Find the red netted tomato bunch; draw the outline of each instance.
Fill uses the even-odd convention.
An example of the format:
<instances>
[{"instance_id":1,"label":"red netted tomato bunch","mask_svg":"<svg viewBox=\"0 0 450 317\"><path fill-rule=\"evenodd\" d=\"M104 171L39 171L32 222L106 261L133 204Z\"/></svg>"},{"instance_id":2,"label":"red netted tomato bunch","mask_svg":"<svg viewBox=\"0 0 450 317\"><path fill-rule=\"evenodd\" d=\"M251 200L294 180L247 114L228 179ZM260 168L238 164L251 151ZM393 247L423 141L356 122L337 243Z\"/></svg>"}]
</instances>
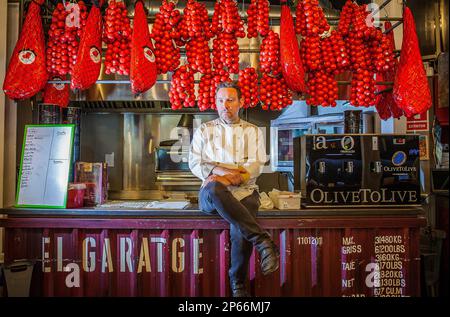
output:
<instances>
[{"instance_id":1,"label":"red netted tomato bunch","mask_svg":"<svg viewBox=\"0 0 450 317\"><path fill-rule=\"evenodd\" d=\"M213 47L212 52L213 58L212 56L213 66L214 70L219 70L224 68L224 64L223 64L221 55L222 55L221 47L222 45L221 34L223 34L224 33L219 33L215 39L213 41Z\"/></svg>"},{"instance_id":2,"label":"red netted tomato bunch","mask_svg":"<svg viewBox=\"0 0 450 317\"><path fill-rule=\"evenodd\" d=\"M377 36L373 38L373 40L369 42L369 47L372 58L373 66L377 72L386 72L392 70L395 66L395 57L393 49L390 40L387 36L382 33L382 31L377 29L376 32Z\"/></svg>"},{"instance_id":3,"label":"red netted tomato bunch","mask_svg":"<svg viewBox=\"0 0 450 317\"><path fill-rule=\"evenodd\" d=\"M243 100L244 98L244 108L255 107L258 103L258 76L256 72L255 68L250 67L239 71L238 85L240 88L242 95Z\"/></svg>"},{"instance_id":4,"label":"red netted tomato bunch","mask_svg":"<svg viewBox=\"0 0 450 317\"><path fill-rule=\"evenodd\" d=\"M109 43L126 39L131 36L131 32L130 21L127 16L128 12L125 3L121 0L110 0L107 7L105 17L103 40Z\"/></svg>"},{"instance_id":5,"label":"red netted tomato bunch","mask_svg":"<svg viewBox=\"0 0 450 317\"><path fill-rule=\"evenodd\" d=\"M311 35L319 35L326 31L328 31L330 28L323 11L319 4L318 0L305 0L303 1L299 1L297 6L296 13L296 18L295 29L297 34L301 34L302 36Z\"/></svg>"},{"instance_id":6,"label":"red netted tomato bunch","mask_svg":"<svg viewBox=\"0 0 450 317\"><path fill-rule=\"evenodd\" d=\"M355 5L353 7L353 21L352 30L353 36L359 39L363 39L367 40L375 36L376 30L374 27L369 26L367 21L368 17L367 5L363 5L359 6Z\"/></svg>"},{"instance_id":7,"label":"red netted tomato bunch","mask_svg":"<svg viewBox=\"0 0 450 317\"><path fill-rule=\"evenodd\" d=\"M213 60L214 70L226 69L230 73L238 74L239 70L239 52L238 37L243 38L245 35L243 22L238 12L237 4L235 0L221 0L216 3L215 8L216 12L214 12L212 30L217 35L213 42Z\"/></svg>"},{"instance_id":8,"label":"red netted tomato bunch","mask_svg":"<svg viewBox=\"0 0 450 317\"><path fill-rule=\"evenodd\" d=\"M216 91L217 86L220 82L231 81L229 74L225 70L221 70L220 72L207 74L202 76L199 83L198 96L197 103L200 110L202 111L206 110L210 108L212 109L216 109L215 99Z\"/></svg>"},{"instance_id":9,"label":"red netted tomato bunch","mask_svg":"<svg viewBox=\"0 0 450 317\"><path fill-rule=\"evenodd\" d=\"M189 0L183 12L183 17L182 21L180 25L180 31L182 39L185 41L191 38L200 37L210 38L214 35L211 30L211 26L208 19L208 15L207 10L205 4L198 2L194 0Z\"/></svg>"},{"instance_id":10,"label":"red netted tomato bunch","mask_svg":"<svg viewBox=\"0 0 450 317\"><path fill-rule=\"evenodd\" d=\"M174 71L179 66L180 56L180 51L173 39L180 38L180 34L175 29L181 18L180 11L175 9L175 4L166 0L163 0L162 4L155 16L155 21L152 30L151 36L154 40L155 46L155 52L158 74L164 74L170 71Z\"/></svg>"},{"instance_id":11,"label":"red netted tomato bunch","mask_svg":"<svg viewBox=\"0 0 450 317\"><path fill-rule=\"evenodd\" d=\"M245 37L244 27L244 23L239 15L237 4L235 0L220 0L221 6L221 10L222 25L224 32L234 34L238 37L242 38Z\"/></svg>"},{"instance_id":12,"label":"red netted tomato bunch","mask_svg":"<svg viewBox=\"0 0 450 317\"><path fill-rule=\"evenodd\" d=\"M267 74L263 74L261 79L261 83L259 93L262 104L262 110L280 110L286 107L292 103L292 94L287 85L283 77L273 77Z\"/></svg>"},{"instance_id":13,"label":"red netted tomato bunch","mask_svg":"<svg viewBox=\"0 0 450 317\"><path fill-rule=\"evenodd\" d=\"M211 70L211 62L208 41L205 37L196 37L189 40L186 45L186 54L188 62L192 70L204 74L208 74Z\"/></svg>"},{"instance_id":14,"label":"red netted tomato bunch","mask_svg":"<svg viewBox=\"0 0 450 317\"><path fill-rule=\"evenodd\" d=\"M103 40L107 45L105 56L105 73L107 74L116 73L120 75L128 75L130 70L130 59L131 47L130 47L132 32L125 3L120 0L110 0L106 10L103 36Z\"/></svg>"},{"instance_id":15,"label":"red netted tomato bunch","mask_svg":"<svg viewBox=\"0 0 450 317\"><path fill-rule=\"evenodd\" d=\"M337 67L335 47L334 48L333 42L331 36L329 36L321 38L320 43L320 49L322 57L321 60L320 64L320 68L325 72L332 74L336 74L337 72Z\"/></svg>"},{"instance_id":16,"label":"red netted tomato bunch","mask_svg":"<svg viewBox=\"0 0 450 317\"><path fill-rule=\"evenodd\" d=\"M296 34L301 34L302 36L306 36L306 18L304 14L303 0L299 0L297 3L296 11L295 16L296 14L295 24L295 26L294 24Z\"/></svg>"},{"instance_id":17,"label":"red netted tomato bunch","mask_svg":"<svg viewBox=\"0 0 450 317\"><path fill-rule=\"evenodd\" d=\"M353 106L363 106L367 107L373 105L375 101L375 85L374 72L367 70L361 70L356 72L353 72L351 86L351 92L350 101Z\"/></svg>"},{"instance_id":18,"label":"red netted tomato bunch","mask_svg":"<svg viewBox=\"0 0 450 317\"><path fill-rule=\"evenodd\" d=\"M374 103L375 99L374 91L375 91L374 71L369 48L366 44L363 39L355 38L350 35L347 39L348 48L347 51L350 52L351 67L353 74L352 73L351 92L351 97L350 101L353 106L369 106Z\"/></svg>"},{"instance_id":19,"label":"red netted tomato bunch","mask_svg":"<svg viewBox=\"0 0 450 317\"><path fill-rule=\"evenodd\" d=\"M255 38L258 36L257 25L258 14L257 7L257 1L259 0L251 0L251 2L247 10L247 38Z\"/></svg>"},{"instance_id":20,"label":"red netted tomato bunch","mask_svg":"<svg viewBox=\"0 0 450 317\"><path fill-rule=\"evenodd\" d=\"M338 97L338 84L335 78L335 75L345 70L349 63L345 45L341 37L339 36L333 31L332 33L326 32L321 36L319 41L320 51L320 57L315 59L315 69L310 69L308 76L308 97L306 101L308 105L323 106L336 106L336 101ZM311 60L309 62L311 64L312 59L309 57Z\"/></svg>"},{"instance_id":21,"label":"red netted tomato bunch","mask_svg":"<svg viewBox=\"0 0 450 317\"><path fill-rule=\"evenodd\" d=\"M353 19L354 10L355 6L358 6L352 1L354 0L347 0L347 1L343 7L341 12L337 30L343 37L348 36Z\"/></svg>"},{"instance_id":22,"label":"red netted tomato bunch","mask_svg":"<svg viewBox=\"0 0 450 317\"><path fill-rule=\"evenodd\" d=\"M280 40L278 34L272 30L270 30L267 36L263 40L261 44L260 51L260 65L262 73L270 74L274 76L278 76L281 72L280 55Z\"/></svg>"},{"instance_id":23,"label":"red netted tomato bunch","mask_svg":"<svg viewBox=\"0 0 450 317\"><path fill-rule=\"evenodd\" d=\"M197 104L200 111L204 111L210 108L211 108L212 103L213 105L215 101L215 96L213 90L212 92L213 80L213 75L211 74L206 74L201 77L198 88L198 91Z\"/></svg>"},{"instance_id":24,"label":"red netted tomato bunch","mask_svg":"<svg viewBox=\"0 0 450 317\"><path fill-rule=\"evenodd\" d=\"M214 69L218 70L226 67L230 73L238 74L239 70L239 47L237 38L234 34L226 33L221 33L213 40L213 57Z\"/></svg>"},{"instance_id":25,"label":"red netted tomato bunch","mask_svg":"<svg viewBox=\"0 0 450 317\"><path fill-rule=\"evenodd\" d=\"M269 22L269 1L265 0L257 0L257 30L259 34L263 37L265 37L268 33L270 29Z\"/></svg>"},{"instance_id":26,"label":"red netted tomato bunch","mask_svg":"<svg viewBox=\"0 0 450 317\"><path fill-rule=\"evenodd\" d=\"M349 1L344 5L342 16L338 28L338 32L345 42L346 50L350 60L349 67L352 72L351 91L350 101L353 106L369 106L375 104L375 81L374 77L375 67L373 52L371 49L371 43L377 43L381 40L380 35L375 28L368 23L368 14L366 5L359 6L355 3Z\"/></svg>"},{"instance_id":27,"label":"red netted tomato bunch","mask_svg":"<svg viewBox=\"0 0 450 317\"><path fill-rule=\"evenodd\" d=\"M82 31L86 23L88 13L84 1L79 1L76 3L67 3L66 7L62 3L58 3L52 15L52 20L48 34L49 35L46 53L47 71L54 74L63 75L70 73L72 68L75 63L78 50L79 40Z\"/></svg>"},{"instance_id":28,"label":"red netted tomato bunch","mask_svg":"<svg viewBox=\"0 0 450 317\"><path fill-rule=\"evenodd\" d=\"M192 70L204 74L211 72L211 61L208 42L213 35L210 24L209 23L207 10L205 4L193 0L189 0L184 12L183 20L180 24L180 33L182 40L186 42L186 53L188 62Z\"/></svg>"},{"instance_id":29,"label":"red netted tomato bunch","mask_svg":"<svg viewBox=\"0 0 450 317\"><path fill-rule=\"evenodd\" d=\"M308 91L309 97L306 101L307 105L322 106L336 106L336 101L338 97L338 87L337 82L335 79L334 74L330 73L320 70L320 71L309 73L308 78Z\"/></svg>"},{"instance_id":30,"label":"red netted tomato bunch","mask_svg":"<svg viewBox=\"0 0 450 317\"><path fill-rule=\"evenodd\" d=\"M301 49L302 57L306 71L313 71L318 70L322 63L321 52L321 43L319 35L312 35L303 37L301 44Z\"/></svg>"},{"instance_id":31,"label":"red netted tomato bunch","mask_svg":"<svg viewBox=\"0 0 450 317\"><path fill-rule=\"evenodd\" d=\"M174 73L172 77L171 87L169 93L169 99L173 110L180 109L183 107L195 107L195 95L194 76L194 72L190 70L188 66L184 65L178 68Z\"/></svg>"},{"instance_id":32,"label":"red netted tomato bunch","mask_svg":"<svg viewBox=\"0 0 450 317\"><path fill-rule=\"evenodd\" d=\"M356 72L363 69L370 70L372 63L370 59L371 57L370 52L365 42L361 39L352 36L348 37L346 42L347 52L349 52L351 69Z\"/></svg>"},{"instance_id":33,"label":"red netted tomato bunch","mask_svg":"<svg viewBox=\"0 0 450 317\"><path fill-rule=\"evenodd\" d=\"M348 69L350 65L350 59L345 42L343 38L339 32L335 30L334 29L331 33L330 40L332 44L332 49L334 53L336 61L336 64L338 72L339 73Z\"/></svg>"},{"instance_id":34,"label":"red netted tomato bunch","mask_svg":"<svg viewBox=\"0 0 450 317\"><path fill-rule=\"evenodd\" d=\"M211 24L211 30L214 35L216 35L223 31L222 20L222 6L219 0L215 3L214 10L214 11Z\"/></svg>"}]
</instances>

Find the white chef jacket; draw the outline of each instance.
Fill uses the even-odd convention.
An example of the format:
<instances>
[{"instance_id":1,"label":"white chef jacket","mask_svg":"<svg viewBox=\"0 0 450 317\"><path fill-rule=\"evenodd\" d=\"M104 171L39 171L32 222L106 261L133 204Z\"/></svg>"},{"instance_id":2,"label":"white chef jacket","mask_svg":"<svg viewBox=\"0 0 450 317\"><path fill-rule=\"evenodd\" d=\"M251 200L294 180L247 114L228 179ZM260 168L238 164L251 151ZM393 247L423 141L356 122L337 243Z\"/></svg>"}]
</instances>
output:
<instances>
[{"instance_id":1,"label":"white chef jacket","mask_svg":"<svg viewBox=\"0 0 450 317\"><path fill-rule=\"evenodd\" d=\"M228 188L236 199L240 200L252 194L254 190L259 188L256 184L256 179L261 173L267 158L265 146L265 139L261 129L254 125L241 119L238 123L229 124L219 118L202 124L195 132L189 151L189 166L193 174L203 181L210 175L213 168L217 166L232 168L244 167L250 173L250 179L245 183L238 186L228 186Z\"/></svg>"}]
</instances>

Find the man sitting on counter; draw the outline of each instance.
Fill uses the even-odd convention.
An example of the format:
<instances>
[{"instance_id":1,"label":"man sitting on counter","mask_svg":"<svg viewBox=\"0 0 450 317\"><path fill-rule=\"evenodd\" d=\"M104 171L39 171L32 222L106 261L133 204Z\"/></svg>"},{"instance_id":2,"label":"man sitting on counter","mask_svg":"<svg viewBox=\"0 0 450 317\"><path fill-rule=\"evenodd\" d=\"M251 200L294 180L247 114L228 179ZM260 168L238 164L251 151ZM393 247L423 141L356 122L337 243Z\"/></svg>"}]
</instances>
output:
<instances>
[{"instance_id":1,"label":"man sitting on counter","mask_svg":"<svg viewBox=\"0 0 450 317\"><path fill-rule=\"evenodd\" d=\"M260 204L256 181L257 177L261 174L266 158L265 141L263 135L258 127L239 118L239 111L244 102L239 88L236 83L224 82L217 85L216 96L216 106L219 118L202 124L194 133L189 153L189 166L193 174L200 178L203 182L199 192L199 206L202 211L209 214L218 214L230 224L231 250L231 264L229 272L230 282L233 297L250 297L245 285L247 280L249 259L254 245L260 255L262 273L266 275L277 270L279 266L279 251L268 233L260 227L256 220L256 215Z\"/></svg>"}]
</instances>

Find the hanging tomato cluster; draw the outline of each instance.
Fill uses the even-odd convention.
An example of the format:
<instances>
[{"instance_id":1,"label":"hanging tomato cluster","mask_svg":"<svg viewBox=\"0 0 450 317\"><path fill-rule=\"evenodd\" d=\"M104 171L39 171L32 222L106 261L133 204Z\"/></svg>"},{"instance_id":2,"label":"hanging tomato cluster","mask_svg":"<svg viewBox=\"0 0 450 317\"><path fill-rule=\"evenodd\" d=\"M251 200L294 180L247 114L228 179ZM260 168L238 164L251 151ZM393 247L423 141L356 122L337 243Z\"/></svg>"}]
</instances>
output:
<instances>
[{"instance_id":1,"label":"hanging tomato cluster","mask_svg":"<svg viewBox=\"0 0 450 317\"><path fill-rule=\"evenodd\" d=\"M215 103L215 93L216 92L211 89L213 85L213 75L211 74L206 74L201 77L198 88L197 100L197 104L200 111L204 111L212 107L210 106Z\"/></svg>"},{"instance_id":2,"label":"hanging tomato cluster","mask_svg":"<svg viewBox=\"0 0 450 317\"><path fill-rule=\"evenodd\" d=\"M247 38L254 38L258 36L258 32L262 37L266 37L269 32L270 28L269 23L269 1L265 0L252 0L248 8L247 13L248 18L247 21Z\"/></svg>"},{"instance_id":3,"label":"hanging tomato cluster","mask_svg":"<svg viewBox=\"0 0 450 317\"><path fill-rule=\"evenodd\" d=\"M374 96L375 84L373 77L374 77L374 73L372 69L372 64L370 52L367 46L362 39L355 37L352 31L346 41L348 49L347 50L350 54L352 72L351 93L350 101L353 106L363 106L368 107L373 103L375 95Z\"/></svg>"},{"instance_id":4,"label":"hanging tomato cluster","mask_svg":"<svg viewBox=\"0 0 450 317\"><path fill-rule=\"evenodd\" d=\"M239 14L237 4L235 0L219 0L222 6L221 11L222 23L223 31L227 33L234 34L241 39L245 37L244 27L244 23Z\"/></svg>"},{"instance_id":5,"label":"hanging tomato cluster","mask_svg":"<svg viewBox=\"0 0 450 317\"><path fill-rule=\"evenodd\" d=\"M215 10L213 17L212 28L213 32L217 35L213 42L213 60L214 70L227 69L229 73L237 74L239 71L239 51L238 38L245 38L244 25L238 11L237 4L234 0L221 0L216 3Z\"/></svg>"},{"instance_id":6,"label":"hanging tomato cluster","mask_svg":"<svg viewBox=\"0 0 450 317\"><path fill-rule=\"evenodd\" d=\"M222 23L222 6L220 2L221 1L217 1L214 6L214 10L211 25L211 32L215 35L219 34L223 30Z\"/></svg>"},{"instance_id":7,"label":"hanging tomato cluster","mask_svg":"<svg viewBox=\"0 0 450 317\"><path fill-rule=\"evenodd\" d=\"M180 34L182 39L186 44L186 50L187 60L191 68L195 72L199 72L203 74L208 74L211 70L211 61L208 42L213 35L210 24L209 23L207 10L205 4L193 0L189 0L184 10L184 15L180 25Z\"/></svg>"},{"instance_id":8,"label":"hanging tomato cluster","mask_svg":"<svg viewBox=\"0 0 450 317\"><path fill-rule=\"evenodd\" d=\"M338 85L335 79L334 74L321 70L313 72L308 75L308 94L311 96L305 100L308 105L321 106L332 106L332 107L336 106L336 101L338 94Z\"/></svg>"},{"instance_id":9,"label":"hanging tomato cluster","mask_svg":"<svg viewBox=\"0 0 450 317\"><path fill-rule=\"evenodd\" d=\"M338 97L338 85L335 76L338 72L337 56L342 53L340 46L342 42L336 42L329 31L330 27L325 17L324 13L317 0L306 0L299 1L296 10L297 17L295 26L297 34L302 34L301 52L305 67L308 74L308 95L306 101L307 105L324 106L336 106L336 100Z\"/></svg>"},{"instance_id":10,"label":"hanging tomato cluster","mask_svg":"<svg viewBox=\"0 0 450 317\"><path fill-rule=\"evenodd\" d=\"M151 36L154 40L155 46L155 52L158 74L164 74L170 71L174 71L179 66L180 60L180 50L174 41L174 39L179 39L180 35L176 28L180 21L181 17L180 11L175 9L175 4L167 0L163 0L162 4L159 9L159 11L155 16L155 21L152 30Z\"/></svg>"},{"instance_id":11,"label":"hanging tomato cluster","mask_svg":"<svg viewBox=\"0 0 450 317\"><path fill-rule=\"evenodd\" d=\"M376 32L376 36L370 43L369 41L369 46L370 52L373 58L374 67L377 72L386 72L392 70L395 66L395 57L393 49L391 46L390 40L387 36L382 33L382 31L377 29Z\"/></svg>"},{"instance_id":12,"label":"hanging tomato cluster","mask_svg":"<svg viewBox=\"0 0 450 317\"><path fill-rule=\"evenodd\" d=\"M47 70L49 74L65 75L71 72L73 66L76 62L76 58L78 50L79 42L83 28L86 24L88 13L84 1L79 1L76 3L68 3L65 7L62 3L58 3L52 15L52 20L48 34L49 34L46 52L46 56Z\"/></svg>"},{"instance_id":13,"label":"hanging tomato cluster","mask_svg":"<svg viewBox=\"0 0 450 317\"><path fill-rule=\"evenodd\" d=\"M319 4L318 0L304 0L298 2L296 10L296 16L295 29L296 33L305 36L319 35L329 30L330 28L323 11Z\"/></svg>"},{"instance_id":14,"label":"hanging tomato cluster","mask_svg":"<svg viewBox=\"0 0 450 317\"><path fill-rule=\"evenodd\" d=\"M105 56L105 73L110 74L129 75L130 67L131 40L132 32L130 21L125 3L120 0L110 0L106 9L104 26L103 39L107 46Z\"/></svg>"},{"instance_id":15,"label":"hanging tomato cluster","mask_svg":"<svg viewBox=\"0 0 450 317\"><path fill-rule=\"evenodd\" d=\"M267 74L263 74L261 80L260 89L259 93L262 104L262 110L280 110L288 106L293 102L292 98L292 94L287 85L283 77L276 78L271 76Z\"/></svg>"},{"instance_id":16,"label":"hanging tomato cluster","mask_svg":"<svg viewBox=\"0 0 450 317\"><path fill-rule=\"evenodd\" d=\"M259 98L262 103L261 107L265 110L280 110L292 104L292 94L287 85L285 80L282 75L280 56L280 42L279 35L271 29L262 41L260 53L260 63L262 75L259 92Z\"/></svg>"},{"instance_id":17,"label":"hanging tomato cluster","mask_svg":"<svg viewBox=\"0 0 450 317\"><path fill-rule=\"evenodd\" d=\"M258 76L256 72L255 68L249 67L239 71L239 76L238 85L240 88L242 94L242 98L244 99L244 108L255 107L258 103Z\"/></svg>"},{"instance_id":18,"label":"hanging tomato cluster","mask_svg":"<svg viewBox=\"0 0 450 317\"><path fill-rule=\"evenodd\" d=\"M332 48L334 55L337 68L337 72L340 73L349 69L350 65L350 57L347 51L346 45L344 40L342 36L338 31L334 30L331 33L330 40L332 44Z\"/></svg>"},{"instance_id":19,"label":"hanging tomato cluster","mask_svg":"<svg viewBox=\"0 0 450 317\"><path fill-rule=\"evenodd\" d=\"M251 2L247 10L247 38L255 38L258 36L257 25L258 14L257 7L257 1L259 0L251 0Z\"/></svg>"},{"instance_id":20,"label":"hanging tomato cluster","mask_svg":"<svg viewBox=\"0 0 450 317\"><path fill-rule=\"evenodd\" d=\"M220 33L213 41L213 59L214 69L218 70L226 68L230 73L238 74L239 70L239 47L237 38L234 34L226 33Z\"/></svg>"},{"instance_id":21,"label":"hanging tomato cluster","mask_svg":"<svg viewBox=\"0 0 450 317\"><path fill-rule=\"evenodd\" d=\"M348 0L344 5L341 12L340 17L338 24L337 31L344 37L348 36L353 19L354 9L357 4L355 4L352 0Z\"/></svg>"},{"instance_id":22,"label":"hanging tomato cluster","mask_svg":"<svg viewBox=\"0 0 450 317\"><path fill-rule=\"evenodd\" d=\"M205 4L198 2L194 0L188 0L187 4L183 11L183 17L179 27L181 35L181 38L185 41L192 38L201 37L211 38L213 35L210 24L208 19L208 15L207 10Z\"/></svg>"},{"instance_id":23,"label":"hanging tomato cluster","mask_svg":"<svg viewBox=\"0 0 450 317\"><path fill-rule=\"evenodd\" d=\"M393 50L390 46L386 37L382 32L369 23L367 23L369 19L366 5L359 6L350 0L348 0L343 9L343 17L339 23L338 28L338 33L345 42L350 60L350 67L352 71L351 92L350 101L353 106L362 106L367 107L376 103L375 88L375 72L386 72L393 68L395 56Z\"/></svg>"},{"instance_id":24,"label":"hanging tomato cluster","mask_svg":"<svg viewBox=\"0 0 450 317\"><path fill-rule=\"evenodd\" d=\"M365 4L360 6L356 5L353 6L353 10L352 31L354 37L360 39L368 40L376 36L376 29L372 26L368 25L368 16L367 5ZM373 17L372 20L373 23Z\"/></svg>"},{"instance_id":25,"label":"hanging tomato cluster","mask_svg":"<svg viewBox=\"0 0 450 317\"><path fill-rule=\"evenodd\" d=\"M278 34L272 30L270 30L267 35L262 41L260 48L260 65L262 73L270 74L274 76L277 76L281 74L280 55L280 40Z\"/></svg>"},{"instance_id":26,"label":"hanging tomato cluster","mask_svg":"<svg viewBox=\"0 0 450 317\"><path fill-rule=\"evenodd\" d=\"M188 66L184 65L178 68L174 73L172 77L171 85L169 93L169 98L171 105L172 109L182 109L182 107L195 107L195 96L194 75L194 71L190 70Z\"/></svg>"},{"instance_id":27,"label":"hanging tomato cluster","mask_svg":"<svg viewBox=\"0 0 450 317\"><path fill-rule=\"evenodd\" d=\"M301 51L304 63L305 70L308 72L318 70L322 62L321 55L320 38L317 34L312 36L306 36L302 39L301 46Z\"/></svg>"},{"instance_id":28,"label":"hanging tomato cluster","mask_svg":"<svg viewBox=\"0 0 450 317\"><path fill-rule=\"evenodd\" d=\"M401 117L403 115L403 111L397 104L392 91L385 91L388 87L385 85L377 85L377 89L378 93L376 103L375 105L378 113L381 119L386 120L390 118L390 117L397 118ZM397 60L394 55L391 67L388 71L384 72L378 72L376 76L376 81L394 81L397 69ZM387 50L393 52L395 49L395 45L394 36L393 32L389 32L385 37L387 40L389 47ZM385 30L389 30L392 26L390 22L386 21L385 24ZM384 38L383 41L386 41Z\"/></svg>"}]
</instances>

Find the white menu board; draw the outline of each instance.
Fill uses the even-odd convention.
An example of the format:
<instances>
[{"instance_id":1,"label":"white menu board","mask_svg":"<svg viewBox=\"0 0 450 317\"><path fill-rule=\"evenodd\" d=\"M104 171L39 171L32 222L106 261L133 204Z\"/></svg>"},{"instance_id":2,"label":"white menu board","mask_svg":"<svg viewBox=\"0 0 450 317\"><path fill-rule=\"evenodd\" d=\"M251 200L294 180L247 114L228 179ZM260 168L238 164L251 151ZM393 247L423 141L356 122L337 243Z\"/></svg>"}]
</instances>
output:
<instances>
[{"instance_id":1,"label":"white menu board","mask_svg":"<svg viewBox=\"0 0 450 317\"><path fill-rule=\"evenodd\" d=\"M66 124L62 125L26 125L25 130L16 200L16 207L33 207L66 208L68 180L71 164L74 128L74 124Z\"/></svg>"}]
</instances>

